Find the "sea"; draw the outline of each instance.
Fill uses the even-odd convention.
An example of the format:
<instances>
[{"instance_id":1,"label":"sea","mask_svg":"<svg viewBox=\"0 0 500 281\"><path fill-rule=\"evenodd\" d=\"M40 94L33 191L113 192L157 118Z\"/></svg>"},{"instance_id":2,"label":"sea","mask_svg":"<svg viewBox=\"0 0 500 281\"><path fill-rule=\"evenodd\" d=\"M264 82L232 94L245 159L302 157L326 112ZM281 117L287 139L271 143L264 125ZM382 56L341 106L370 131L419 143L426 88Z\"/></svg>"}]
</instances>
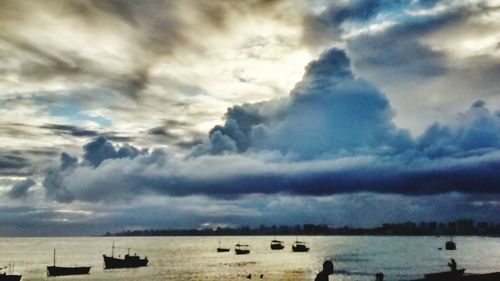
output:
<instances>
[{"instance_id":1,"label":"sea","mask_svg":"<svg viewBox=\"0 0 500 281\"><path fill-rule=\"evenodd\" d=\"M385 276L384 280L409 280L423 277L424 273L446 271L448 261L453 257L460 268L466 268L466 272L481 273L500 271L500 238L484 237L453 237L458 247L455 251L444 251L444 246L449 237L424 236L420 237L373 236L233 236L211 237L84 237L22 238L0 238L0 265L14 264L14 273L23 274L23 281L38 280L132 280L136 281L145 280L151 281L160 280L250 280L289 280L314 280L316 274L321 270L323 262L328 259L334 262L335 272L329 280L375 280L376 272L382 272ZM148 257L149 263L147 267L128 269L103 269L103 254L110 255L113 242L115 246L115 256L124 255L130 247L130 253ZM90 274L77 276L46 277L46 265L53 265L53 249L56 249L56 265L61 266L92 266ZM290 246L296 239L307 242L311 250L306 253L293 253ZM251 253L247 255L234 255L234 245L238 243L250 245ZM284 240L285 250L270 250L270 242L274 239ZM230 252L224 253L215 252L220 243L222 247L232 248Z\"/></svg>"}]
</instances>

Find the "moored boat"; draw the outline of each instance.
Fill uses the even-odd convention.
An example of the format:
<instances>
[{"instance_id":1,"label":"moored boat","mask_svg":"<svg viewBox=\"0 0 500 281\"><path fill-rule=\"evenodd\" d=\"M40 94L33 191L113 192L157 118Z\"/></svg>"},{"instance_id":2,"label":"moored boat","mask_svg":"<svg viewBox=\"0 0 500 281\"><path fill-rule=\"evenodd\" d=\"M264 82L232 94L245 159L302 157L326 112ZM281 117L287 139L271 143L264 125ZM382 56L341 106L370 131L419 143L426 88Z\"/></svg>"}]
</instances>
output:
<instances>
[{"instance_id":1,"label":"moored boat","mask_svg":"<svg viewBox=\"0 0 500 281\"><path fill-rule=\"evenodd\" d=\"M292 244L292 251L295 252L308 252L310 248L308 246L307 248L306 242L299 241L295 241L294 244L293 246Z\"/></svg>"},{"instance_id":2,"label":"moored boat","mask_svg":"<svg viewBox=\"0 0 500 281\"><path fill-rule=\"evenodd\" d=\"M240 244L239 243L235 245L235 253L236 255L240 255L249 254L250 252L250 250L248 245Z\"/></svg>"},{"instance_id":3,"label":"moored boat","mask_svg":"<svg viewBox=\"0 0 500 281\"><path fill-rule=\"evenodd\" d=\"M219 253L224 252L228 252L231 250L228 248L221 247L221 241L219 241L219 246L217 248L217 252Z\"/></svg>"},{"instance_id":4,"label":"moored boat","mask_svg":"<svg viewBox=\"0 0 500 281\"><path fill-rule=\"evenodd\" d=\"M138 256L134 254L135 255L130 255L130 249L127 249L127 254L122 258L118 257L114 257L114 244L113 242L112 248L112 252L111 257L109 256L103 255L104 263L104 268L106 269L121 268L129 268L142 267L147 266L148 261L148 257L142 258Z\"/></svg>"},{"instance_id":5,"label":"moored boat","mask_svg":"<svg viewBox=\"0 0 500 281\"><path fill-rule=\"evenodd\" d=\"M279 240L272 240L270 246L272 250L280 250L284 249L284 242Z\"/></svg>"},{"instance_id":6,"label":"moored boat","mask_svg":"<svg viewBox=\"0 0 500 281\"><path fill-rule=\"evenodd\" d=\"M90 266L76 267L66 267L56 266L56 250L54 249L53 255L53 259L54 263L53 266L47 266L47 276L57 276L70 275L74 275L89 274L90 269L91 267Z\"/></svg>"},{"instance_id":7,"label":"moored boat","mask_svg":"<svg viewBox=\"0 0 500 281\"><path fill-rule=\"evenodd\" d=\"M22 277L22 275L15 275L4 273L0 273L0 281L20 281Z\"/></svg>"},{"instance_id":8,"label":"moored boat","mask_svg":"<svg viewBox=\"0 0 500 281\"><path fill-rule=\"evenodd\" d=\"M14 265L9 263L8 266L6 266L2 268L0 268L0 281L20 281L22 277L22 275L20 275L12 274L13 269Z\"/></svg>"},{"instance_id":9,"label":"moored boat","mask_svg":"<svg viewBox=\"0 0 500 281\"><path fill-rule=\"evenodd\" d=\"M500 280L500 272L485 273L479 274L464 274L462 270L461 274L458 272L454 274L450 271L446 272L436 273L425 274L425 279L417 279L411 281L496 281Z\"/></svg>"},{"instance_id":10,"label":"moored boat","mask_svg":"<svg viewBox=\"0 0 500 281\"><path fill-rule=\"evenodd\" d=\"M47 266L47 276L57 276L72 275L76 275L89 274L90 269L91 267L90 266L86 267L69 267L51 266Z\"/></svg>"},{"instance_id":11,"label":"moored boat","mask_svg":"<svg viewBox=\"0 0 500 281\"><path fill-rule=\"evenodd\" d=\"M456 250L456 243L452 240L448 241L445 244L445 249L448 250Z\"/></svg>"}]
</instances>

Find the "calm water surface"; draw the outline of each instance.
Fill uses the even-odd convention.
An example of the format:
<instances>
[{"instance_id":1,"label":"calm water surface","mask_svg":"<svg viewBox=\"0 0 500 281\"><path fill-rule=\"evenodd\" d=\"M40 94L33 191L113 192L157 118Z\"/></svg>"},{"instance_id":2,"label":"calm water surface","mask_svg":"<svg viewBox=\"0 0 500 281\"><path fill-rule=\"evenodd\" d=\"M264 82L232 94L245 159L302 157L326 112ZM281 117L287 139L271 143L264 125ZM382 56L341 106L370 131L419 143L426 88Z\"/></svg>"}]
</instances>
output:
<instances>
[{"instance_id":1,"label":"calm water surface","mask_svg":"<svg viewBox=\"0 0 500 281\"><path fill-rule=\"evenodd\" d=\"M495 271L500 271L500 238L456 237L457 251L438 251L438 247L443 247L447 237L414 237L328 236L303 236L298 239L309 242L311 249L308 253L291 253L291 244L296 237L275 237L286 242L285 250L271 251L269 247L270 242L274 237L265 236L251 237L111 237L63 238L0 238L0 265L15 262L15 272L23 274L23 281L38 280L150 280L246 280L247 274L252 274L252 280L313 280L325 259L331 259L334 263L336 272L329 280L374 280L375 272L383 272L388 280L405 280L422 277L423 273L446 270L446 265L451 256L455 258L459 267L465 267L467 271L481 273ZM126 253L126 247L132 248L131 253L148 256L150 263L146 268L104 270L102 254L110 255L112 240L116 245L115 255ZM52 251L57 248L57 264L61 266L92 265L90 275L46 278L46 266L52 264ZM215 253L220 239L223 246L234 248L234 244L239 243L250 244L252 252L248 255L236 256L233 251L226 253ZM255 278L264 274L263 279Z\"/></svg>"}]
</instances>

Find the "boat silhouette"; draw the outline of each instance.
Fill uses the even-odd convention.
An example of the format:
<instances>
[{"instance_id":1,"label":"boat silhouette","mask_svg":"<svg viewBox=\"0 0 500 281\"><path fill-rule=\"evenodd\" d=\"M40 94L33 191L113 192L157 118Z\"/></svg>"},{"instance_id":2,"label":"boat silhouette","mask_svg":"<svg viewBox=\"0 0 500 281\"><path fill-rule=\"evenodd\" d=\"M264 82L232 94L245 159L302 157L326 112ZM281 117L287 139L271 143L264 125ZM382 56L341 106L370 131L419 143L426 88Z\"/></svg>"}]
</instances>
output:
<instances>
[{"instance_id":1,"label":"boat silhouette","mask_svg":"<svg viewBox=\"0 0 500 281\"><path fill-rule=\"evenodd\" d=\"M221 241L219 241L219 245L217 249L217 252L229 252L230 250L229 248L225 248L221 247Z\"/></svg>"},{"instance_id":2,"label":"boat silhouette","mask_svg":"<svg viewBox=\"0 0 500 281\"><path fill-rule=\"evenodd\" d=\"M123 268L129 268L142 267L147 266L148 261L147 257L141 259L140 257L134 254L135 255L130 255L130 248L127 249L127 254L123 257L125 258L119 258L114 257L114 243L113 241L112 248L112 252L111 257L109 256L103 255L104 261L104 269Z\"/></svg>"},{"instance_id":3,"label":"boat silhouette","mask_svg":"<svg viewBox=\"0 0 500 281\"><path fill-rule=\"evenodd\" d=\"M310 248L306 246L306 242L304 242L296 240L292 246L292 251L295 252L308 252Z\"/></svg>"},{"instance_id":4,"label":"boat silhouette","mask_svg":"<svg viewBox=\"0 0 500 281\"><path fill-rule=\"evenodd\" d=\"M284 249L284 242L279 240L272 240L270 246L271 249L274 250L280 250Z\"/></svg>"},{"instance_id":5,"label":"boat silhouette","mask_svg":"<svg viewBox=\"0 0 500 281\"><path fill-rule=\"evenodd\" d=\"M464 275L465 269L460 269L452 271L447 271L434 273L424 274L425 280L452 280L460 277Z\"/></svg>"},{"instance_id":6,"label":"boat silhouette","mask_svg":"<svg viewBox=\"0 0 500 281\"><path fill-rule=\"evenodd\" d=\"M13 269L14 265L10 263L6 266L2 268L0 268L0 281L20 281L22 277L22 275L18 275L12 274Z\"/></svg>"},{"instance_id":7,"label":"boat silhouette","mask_svg":"<svg viewBox=\"0 0 500 281\"><path fill-rule=\"evenodd\" d=\"M485 273L477 274L464 274L465 269L461 269L454 271L449 271L433 273L425 274L425 279L417 279L411 281L496 281L500 280L500 272Z\"/></svg>"},{"instance_id":8,"label":"boat silhouette","mask_svg":"<svg viewBox=\"0 0 500 281\"><path fill-rule=\"evenodd\" d=\"M56 266L56 251L54 248L53 255L53 266L47 266L47 276L55 276L72 275L89 274L90 269L91 267L90 266L82 267L64 267Z\"/></svg>"},{"instance_id":9,"label":"boat silhouette","mask_svg":"<svg viewBox=\"0 0 500 281\"><path fill-rule=\"evenodd\" d=\"M248 245L240 244L239 243L235 245L235 253L236 255L240 255L249 254L250 252L250 250Z\"/></svg>"},{"instance_id":10,"label":"boat silhouette","mask_svg":"<svg viewBox=\"0 0 500 281\"><path fill-rule=\"evenodd\" d=\"M446 242L445 245L445 249L448 250L456 250L456 244L451 238L451 240Z\"/></svg>"}]
</instances>

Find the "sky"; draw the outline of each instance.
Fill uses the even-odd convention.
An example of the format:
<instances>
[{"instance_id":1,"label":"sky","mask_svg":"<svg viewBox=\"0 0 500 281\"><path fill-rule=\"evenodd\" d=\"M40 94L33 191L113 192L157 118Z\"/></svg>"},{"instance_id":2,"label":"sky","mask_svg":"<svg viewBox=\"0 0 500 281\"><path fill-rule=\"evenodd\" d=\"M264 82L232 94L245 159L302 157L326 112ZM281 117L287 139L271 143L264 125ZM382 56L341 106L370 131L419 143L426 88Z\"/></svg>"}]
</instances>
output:
<instances>
[{"instance_id":1,"label":"sky","mask_svg":"<svg viewBox=\"0 0 500 281\"><path fill-rule=\"evenodd\" d=\"M264 0L174 1L92 0L42 1L0 1L0 206L0 236L94 235L131 229L313 224L371 227L388 222L448 221L463 218L500 223L500 59L500 1L470 0Z\"/></svg>"}]
</instances>

